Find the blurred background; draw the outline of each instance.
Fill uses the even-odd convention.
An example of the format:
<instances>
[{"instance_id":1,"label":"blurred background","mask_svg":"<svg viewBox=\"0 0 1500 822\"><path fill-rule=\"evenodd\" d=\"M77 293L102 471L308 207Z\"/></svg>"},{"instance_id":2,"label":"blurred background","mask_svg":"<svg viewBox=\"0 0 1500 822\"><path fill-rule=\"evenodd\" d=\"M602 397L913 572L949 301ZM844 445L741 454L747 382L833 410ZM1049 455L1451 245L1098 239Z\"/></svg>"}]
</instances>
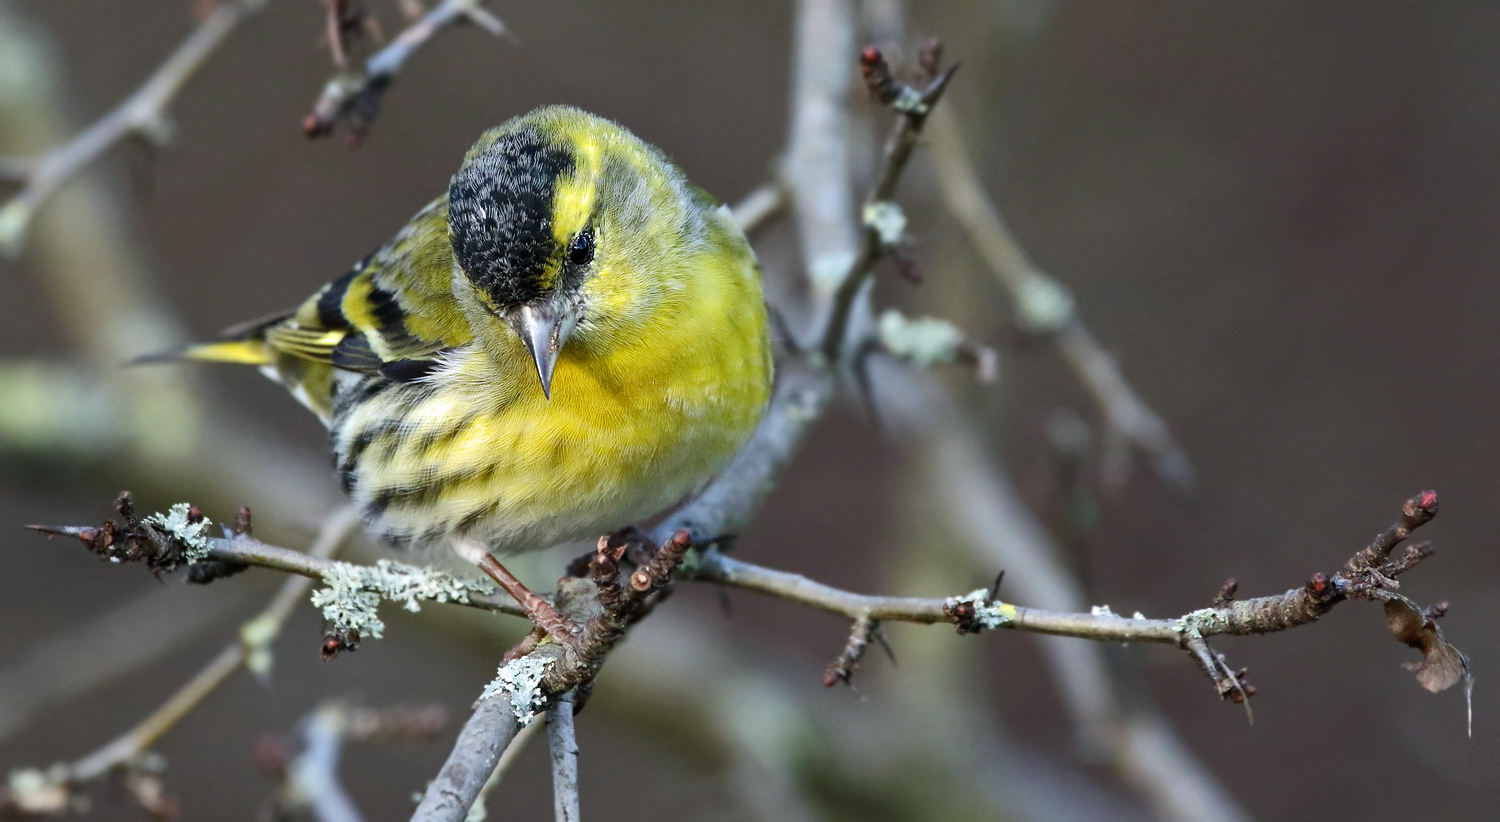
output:
<instances>
[{"instance_id":1,"label":"blurred background","mask_svg":"<svg viewBox=\"0 0 1500 822\"><path fill-rule=\"evenodd\" d=\"M1378 607L1349 602L1314 627L1215 645L1258 686L1253 727L1171 648L1109 649L1118 702L1165 719L1224 796L1257 819L1311 818L1330 807L1357 819L1469 819L1500 801L1500 724L1487 670L1500 611L1497 306L1500 302L1500 9L1485 3L1354 2L1225 4L1010 1L913 5L903 33L907 51L932 34L963 67L948 98L988 191L1035 262L1072 290L1080 315L1185 446L1200 475L1194 495L1175 494L1142 465L1123 486L1100 482L1098 410L1048 344L1019 340L1009 302L944 209L931 159L919 154L901 189L927 282L914 287L881 268L878 301L948 318L1000 351L1000 380L982 387L962 368L939 375L1020 497L1052 534L1090 602L1162 617L1202 608L1228 576L1249 596L1279 592L1336 567L1397 516L1401 501L1427 486L1442 493L1443 515L1423 532L1439 552L1401 582L1418 602L1451 601L1444 627L1478 672L1471 740L1461 693L1426 694L1399 665L1417 657L1389 639ZM123 486L149 511L189 498L223 521L240 502L255 510L258 537L299 546L338 497L319 425L276 386L243 369L118 372L115 361L292 305L380 243L438 192L480 131L542 103L568 102L618 120L674 157L698 184L732 203L767 180L786 139L794 4L654 0L629 4L490 2L512 40L461 27L411 59L362 146L304 139L298 125L331 72L317 2L275 2L231 37L175 103L170 147L123 146L40 211L20 258L0 263L0 568L0 770L77 758L125 730L213 656L280 583L261 570L203 588L101 563L77 547L20 531L26 522L97 523ZM1098 745L1070 712L1043 644L1017 633L955 638L947 628L889 627L899 667L872 653L849 688L822 689L822 669L845 643L846 623L786 602L689 586L635 632L607 664L579 728L584 812L599 819L1150 819L1170 806L1130 777L1132 762ZM855 401L825 418L738 550L747 558L862 591L933 596L985 586L998 567L965 549L934 440L873 426ZM252 819L274 788L252 760L257 738L286 731L324 698L445 704L461 719L516 628L440 606L412 615L387 607L388 637L323 665L318 614L304 605L281 636L270 688L240 675L160 743L184 818ZM86 125L130 93L195 25L185 2L9 1L0 18L49 72L33 73L0 47L0 86L12 101L46 88L65 104L52 133L37 110L0 103L0 154L29 155ZM369 819L403 819L450 746L452 732L422 744L351 748L342 779ZM491 818L546 819L550 796L544 745L531 746L491 803ZM793 231L784 220L753 238L774 291L801 276ZM857 92L855 149L861 169L887 118ZM117 789L94 791L94 818L141 818ZM147 329L112 326L120 300L161 319ZM531 559L526 571L545 584L572 554L563 550ZM89 290L88 270L108 265L119 293ZM219 413L250 420L253 437L215 427ZM387 33L402 25L394 3L372 2Z\"/></svg>"}]
</instances>

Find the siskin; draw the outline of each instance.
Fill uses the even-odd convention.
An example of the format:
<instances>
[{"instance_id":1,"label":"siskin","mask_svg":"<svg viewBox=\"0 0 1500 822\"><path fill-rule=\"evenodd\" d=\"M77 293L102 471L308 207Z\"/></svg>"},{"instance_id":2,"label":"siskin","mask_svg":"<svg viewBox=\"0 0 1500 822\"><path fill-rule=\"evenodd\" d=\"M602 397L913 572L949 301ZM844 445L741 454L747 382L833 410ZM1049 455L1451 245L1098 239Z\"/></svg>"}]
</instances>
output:
<instances>
[{"instance_id":1,"label":"siskin","mask_svg":"<svg viewBox=\"0 0 1500 822\"><path fill-rule=\"evenodd\" d=\"M655 514L711 480L750 435L768 402L773 369L757 263L746 239L725 209L696 187L659 151L618 125L575 108L541 108L485 133L464 158L445 195L423 208L388 243L290 312L242 326L212 342L191 346L170 358L251 364L279 382L328 425L338 477L372 533L399 547L450 545L472 562L610 532Z\"/></svg>"}]
</instances>

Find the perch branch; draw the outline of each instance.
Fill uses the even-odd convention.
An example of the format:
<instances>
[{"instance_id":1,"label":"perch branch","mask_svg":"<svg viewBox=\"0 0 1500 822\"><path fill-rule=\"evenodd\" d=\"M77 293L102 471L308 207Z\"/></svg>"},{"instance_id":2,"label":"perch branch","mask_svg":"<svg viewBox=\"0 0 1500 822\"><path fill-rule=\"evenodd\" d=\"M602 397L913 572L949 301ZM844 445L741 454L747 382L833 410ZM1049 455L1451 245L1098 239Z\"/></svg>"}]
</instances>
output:
<instances>
[{"instance_id":1,"label":"perch branch","mask_svg":"<svg viewBox=\"0 0 1500 822\"><path fill-rule=\"evenodd\" d=\"M296 605L303 600L310 585L309 579L294 577L285 582L262 612L246 624L240 640L230 644L207 666L151 715L125 734L75 763L71 769L74 780L83 781L97 777L148 749L248 660L257 646L264 649L276 635ZM346 509L325 521L308 550L308 557L327 561L358 523L352 509Z\"/></svg>"},{"instance_id":2,"label":"perch branch","mask_svg":"<svg viewBox=\"0 0 1500 822\"><path fill-rule=\"evenodd\" d=\"M70 795L82 784L102 777L117 768L130 766L244 665L265 674L269 667L269 646L296 605L303 600L311 581L302 577L292 577L285 582L260 614L242 626L240 639L228 645L206 666L154 711L130 730L91 753L67 765L46 772L44 787ZM358 522L353 509L346 509L323 522L308 554L325 561L342 543ZM6 805L6 797L0 796L0 806Z\"/></svg>"},{"instance_id":3,"label":"perch branch","mask_svg":"<svg viewBox=\"0 0 1500 822\"><path fill-rule=\"evenodd\" d=\"M552 770L554 795L554 814L556 822L580 822L578 770L578 748L574 726L575 696L573 692L568 692L555 699L547 709L546 720Z\"/></svg>"},{"instance_id":4,"label":"perch branch","mask_svg":"<svg viewBox=\"0 0 1500 822\"><path fill-rule=\"evenodd\" d=\"M1341 601L1357 598L1386 602L1401 601L1394 578L1432 554L1429 546L1415 546L1393 561L1388 557L1393 548L1437 513L1437 493L1427 490L1403 504L1403 517L1331 576L1316 573L1303 585L1280 594L1223 602L1170 619L1126 618L1102 608L1089 613L1060 612L1002 602L984 590L944 598L867 595L840 589L797 574L742 561L712 549L701 551L680 573L684 579L755 591L862 622L950 623L962 634L997 628L1102 641L1167 643L1183 648L1201 658L1206 652L1200 642L1212 636L1275 633L1315 622ZM763 425L757 436L769 453L756 460L737 461L705 492L658 527L673 529L650 563L636 570L627 588L612 582L624 549L602 540L594 561L609 568L593 578L605 616L581 612L586 636L568 647L568 663L547 678L555 694L587 681L627 625L652 603L650 593L662 590L697 527L699 533L728 533L708 526L734 526L754 514L756 490L780 469L776 455L789 456L802 431L797 425ZM253 565L319 578L333 563L242 537L212 540L207 559L232 565ZM1224 697L1249 695L1221 665L1205 665ZM101 538L88 532L119 532L111 522L104 529L31 526L49 533L77 536L89 545ZM466 606L512 613L520 609L474 594ZM554 598L561 611L569 596L562 588ZM792 416L785 405L766 421ZM161 560L139 552L131 558L159 564ZM1441 608L1422 613L1428 621L1444 615ZM740 503L726 506L721 495ZM1458 682L1457 673L1442 688Z\"/></svg>"}]
</instances>

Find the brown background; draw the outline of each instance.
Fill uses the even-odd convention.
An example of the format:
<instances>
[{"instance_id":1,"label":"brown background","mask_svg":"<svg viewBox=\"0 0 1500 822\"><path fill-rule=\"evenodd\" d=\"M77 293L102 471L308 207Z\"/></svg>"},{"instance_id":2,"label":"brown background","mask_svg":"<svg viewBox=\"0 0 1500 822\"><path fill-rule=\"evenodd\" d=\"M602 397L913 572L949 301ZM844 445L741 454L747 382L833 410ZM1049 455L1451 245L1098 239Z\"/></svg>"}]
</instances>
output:
<instances>
[{"instance_id":1,"label":"brown background","mask_svg":"<svg viewBox=\"0 0 1500 822\"><path fill-rule=\"evenodd\" d=\"M1443 492L1443 514L1430 531L1441 552L1404 583L1417 600L1450 599L1449 636L1472 655L1477 673L1474 739L1465 739L1460 695L1427 696L1398 665L1411 657L1386 637L1377 608L1351 604L1314 628L1222 646L1260 687L1255 728L1215 699L1188 661L1168 651L1142 653L1153 694L1195 751L1257 817L1310 818L1333 807L1352 818L1477 819L1498 800L1496 703L1487 675L1499 616L1494 423L1500 394L1494 265L1500 247L1500 9L1485 5L1346 2L1233 4L1072 2L923 6L911 33L941 35L964 65L953 100L994 196L1035 260L1074 290L1084 317L1187 446L1203 478L1199 495L1185 504L1145 474L1107 500L1087 547L1093 591L1120 612L1179 613L1202 605L1228 575L1247 593L1276 592L1340 561L1392 519L1401 500L1424 486ZM150 161L123 150L105 168L130 198L152 266L198 334L292 303L381 241L441 187L478 131L542 102L570 102L620 120L673 155L699 184L731 201L759 183L785 140L791 8L774 3L498 4L520 42L499 43L474 30L451 33L408 65L364 148L303 140L297 124L328 73L315 3L277 3L232 39L177 103L175 145ZM287 728L322 696L355 695L372 704L435 699L461 710L490 675L496 647L393 613L391 638L324 667L315 660L316 617L306 608L285 634L271 691L239 678L161 745L188 818L250 818L269 787L249 763L255 736ZM848 412L829 419L741 548L749 556L841 584L916 594L880 569L898 547L908 453ZM0 483L0 665L158 583L16 531L22 522L99 520L111 493L74 474L8 463ZM190 28L183 3L19 3L54 32L82 123L127 94ZM584 804L607 818L741 818L680 745L631 731L606 715L582 721ZM203 663L234 630L227 623L198 646L66 705L52 706L0 747L2 768L75 756L107 740ZM970 643L1008 732L1070 770L1071 737L1040 660L1025 639L1005 634ZM930 278L920 291L891 282L882 293L911 305L942 305L945 287L979 295L961 321L998 346L1006 341L1004 301L983 283L937 206L930 167L920 162L906 191ZM1005 458L1028 489L1047 461L1038 435L1058 408L1092 409L1051 355L1004 351L999 392ZM754 643L756 658L812 690L845 627L796 607L738 597L723 641ZM345 781L371 819L401 819L447 743L351 752ZM0 330L4 356L64 357L24 260L0 266L9 321ZM229 370L208 376L215 391L309 451L324 447L315 423L268 383ZM528 755L507 791L508 818L545 818L549 797L540 749ZM841 689L812 696L893 714L877 673L857 695ZM672 605L717 621L716 596L698 590ZM958 640L931 628L895 632L896 646ZM188 591L170 580L162 597L234 597L225 585ZM787 256L775 231L762 249L770 277ZM105 801L98 819L135 814ZM1109 786L1124 814L1137 800Z\"/></svg>"}]
</instances>

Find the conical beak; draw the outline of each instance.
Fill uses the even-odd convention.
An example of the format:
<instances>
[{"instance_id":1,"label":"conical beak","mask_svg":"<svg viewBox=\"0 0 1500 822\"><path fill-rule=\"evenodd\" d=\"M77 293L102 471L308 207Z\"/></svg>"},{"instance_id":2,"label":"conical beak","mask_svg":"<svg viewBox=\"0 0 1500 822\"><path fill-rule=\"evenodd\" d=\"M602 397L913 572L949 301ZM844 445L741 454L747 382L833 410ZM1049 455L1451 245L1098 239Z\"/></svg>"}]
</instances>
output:
<instances>
[{"instance_id":1,"label":"conical beak","mask_svg":"<svg viewBox=\"0 0 1500 822\"><path fill-rule=\"evenodd\" d=\"M506 313L505 317L510 326L519 336L533 358L545 397L550 400L551 382L559 355L576 325L577 317L572 308L562 308L551 301L522 305Z\"/></svg>"}]
</instances>

